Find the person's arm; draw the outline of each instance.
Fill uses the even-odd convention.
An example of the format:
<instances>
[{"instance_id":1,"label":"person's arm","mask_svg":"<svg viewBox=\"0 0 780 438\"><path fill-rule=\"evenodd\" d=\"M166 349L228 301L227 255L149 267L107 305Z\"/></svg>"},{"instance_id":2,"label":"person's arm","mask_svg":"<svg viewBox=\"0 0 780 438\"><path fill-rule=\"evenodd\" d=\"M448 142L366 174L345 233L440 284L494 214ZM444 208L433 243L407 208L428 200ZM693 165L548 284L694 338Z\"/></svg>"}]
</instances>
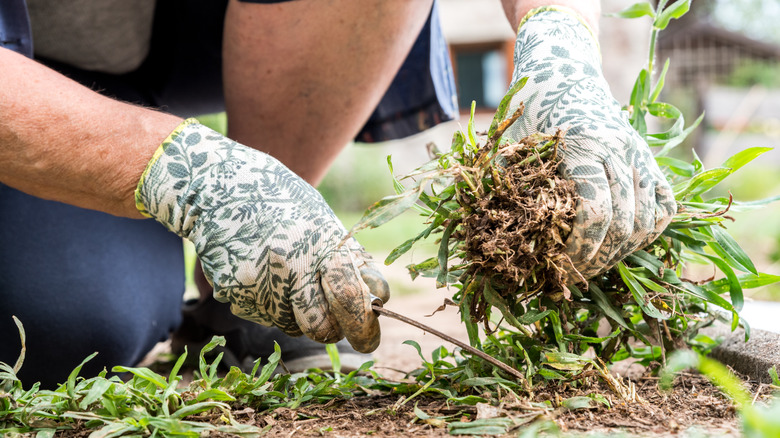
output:
<instances>
[{"instance_id":1,"label":"person's arm","mask_svg":"<svg viewBox=\"0 0 780 438\"><path fill-rule=\"evenodd\" d=\"M515 31L517 31L519 25L523 18L532 10L536 8L555 5L568 7L575 11L583 17L594 32L598 37L599 24L599 20L601 12L600 0L501 0L506 16Z\"/></svg>"},{"instance_id":2,"label":"person's arm","mask_svg":"<svg viewBox=\"0 0 780 438\"><path fill-rule=\"evenodd\" d=\"M223 54L225 95L230 137L272 155L316 187L340 151L354 138L382 97L412 46L431 9L432 0L340 0L324 2L296 1L271 4L261 4L231 0L226 14Z\"/></svg>"},{"instance_id":3,"label":"person's arm","mask_svg":"<svg viewBox=\"0 0 780 438\"><path fill-rule=\"evenodd\" d=\"M6 85L0 89L0 182L36 196L131 218L152 217L171 231L193 242L218 300L231 303L231 310L237 315L259 323L277 326L292 336L303 334L322 342L334 342L346 336L358 351L372 351L380 340L377 317L370 308L375 296L387 301L389 294L386 282L354 239L344 241L345 229L316 190L276 160L263 153L233 141L197 123L103 97L30 60L5 49L0 49L0 77Z\"/></svg>"},{"instance_id":4,"label":"person's arm","mask_svg":"<svg viewBox=\"0 0 780 438\"><path fill-rule=\"evenodd\" d=\"M106 98L47 68L38 63L7 49L0 48L0 75L3 85L0 92L0 182L35 196L121 216L136 218L142 217L136 208L133 193L145 166L160 143L182 121L177 117Z\"/></svg>"}]
</instances>

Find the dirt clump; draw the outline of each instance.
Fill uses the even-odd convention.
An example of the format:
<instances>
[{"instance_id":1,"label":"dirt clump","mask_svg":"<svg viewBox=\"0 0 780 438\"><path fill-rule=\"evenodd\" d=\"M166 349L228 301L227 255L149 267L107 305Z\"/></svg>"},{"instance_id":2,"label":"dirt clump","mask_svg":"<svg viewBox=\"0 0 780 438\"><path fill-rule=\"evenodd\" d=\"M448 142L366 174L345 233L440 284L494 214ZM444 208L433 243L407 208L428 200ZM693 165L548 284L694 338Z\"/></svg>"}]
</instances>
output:
<instances>
[{"instance_id":1,"label":"dirt clump","mask_svg":"<svg viewBox=\"0 0 780 438\"><path fill-rule=\"evenodd\" d=\"M568 293L564 268L572 265L565 252L565 241L571 231L577 200L574 183L561 177L558 171L560 163L559 154L565 146L563 133L559 131L554 135L536 134L515 142L498 146L491 161L481 172L490 177L479 186L472 196L460 196L459 201L466 213L454 237L464 242L465 259L469 264L465 276L489 279L491 285L503 298L512 302L529 299L541 293L558 294L556 301ZM476 159L477 164L484 161L490 146L490 141ZM484 309L478 308L473 315L484 315ZM482 300L474 300L478 307L487 304Z\"/></svg>"}]
</instances>

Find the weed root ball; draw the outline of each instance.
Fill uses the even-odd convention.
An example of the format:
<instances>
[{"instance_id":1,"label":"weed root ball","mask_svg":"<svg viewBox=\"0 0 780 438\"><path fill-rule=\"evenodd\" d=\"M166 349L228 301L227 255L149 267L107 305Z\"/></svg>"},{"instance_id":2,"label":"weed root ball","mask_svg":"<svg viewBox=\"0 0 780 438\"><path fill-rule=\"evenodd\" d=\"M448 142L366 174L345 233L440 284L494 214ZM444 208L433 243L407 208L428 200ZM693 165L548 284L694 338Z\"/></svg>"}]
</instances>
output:
<instances>
[{"instance_id":1,"label":"weed root ball","mask_svg":"<svg viewBox=\"0 0 780 438\"><path fill-rule=\"evenodd\" d=\"M558 176L559 153L565 146L561 132L555 135L532 135L518 142L500 145L483 174L491 176L483 179L477 193L461 196L459 201L465 212L460 226L454 237L464 243L465 257L470 266L465 274L466 278L488 280L501 297L511 302L526 299L541 293L548 294L556 301L568 296L566 268L572 264L565 254L565 242L571 230L577 201L574 183ZM477 162L482 154L477 153Z\"/></svg>"}]
</instances>

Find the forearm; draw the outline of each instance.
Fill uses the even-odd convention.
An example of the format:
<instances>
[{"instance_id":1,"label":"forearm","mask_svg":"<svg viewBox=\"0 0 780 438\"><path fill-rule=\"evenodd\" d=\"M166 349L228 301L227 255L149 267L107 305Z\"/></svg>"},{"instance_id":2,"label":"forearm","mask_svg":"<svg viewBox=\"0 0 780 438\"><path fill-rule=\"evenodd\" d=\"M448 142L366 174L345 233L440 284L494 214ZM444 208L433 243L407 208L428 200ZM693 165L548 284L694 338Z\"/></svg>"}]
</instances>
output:
<instances>
[{"instance_id":1,"label":"forearm","mask_svg":"<svg viewBox=\"0 0 780 438\"><path fill-rule=\"evenodd\" d=\"M600 0L502 0L502 4L508 19L516 31L523 17L531 10L543 6L556 5L568 7L578 12L584 18L596 35L598 35L599 27L599 19L601 12Z\"/></svg>"},{"instance_id":2,"label":"forearm","mask_svg":"<svg viewBox=\"0 0 780 438\"><path fill-rule=\"evenodd\" d=\"M332 2L289 2L270 5L237 2L233 0L227 10L223 54L226 107L231 138L274 156L307 181L316 186L340 151L356 136L386 91L424 24L431 7L431 0L339 0Z\"/></svg>"},{"instance_id":3,"label":"forearm","mask_svg":"<svg viewBox=\"0 0 780 438\"><path fill-rule=\"evenodd\" d=\"M0 164L0 182L32 195L125 217L141 217L135 208L133 192L143 170L157 147L181 121L176 117L124 103L104 97L37 63L6 49L0 49L0 73L4 86L0 87Z\"/></svg>"}]
</instances>

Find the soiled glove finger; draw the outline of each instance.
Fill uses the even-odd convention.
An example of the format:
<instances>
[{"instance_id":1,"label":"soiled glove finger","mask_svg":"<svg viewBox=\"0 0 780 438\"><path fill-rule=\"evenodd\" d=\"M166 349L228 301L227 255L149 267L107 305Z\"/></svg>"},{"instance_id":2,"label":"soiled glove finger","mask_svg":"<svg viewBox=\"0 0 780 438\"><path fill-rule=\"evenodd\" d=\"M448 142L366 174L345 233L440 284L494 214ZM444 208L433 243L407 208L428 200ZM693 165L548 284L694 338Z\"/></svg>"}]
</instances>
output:
<instances>
[{"instance_id":1,"label":"soiled glove finger","mask_svg":"<svg viewBox=\"0 0 780 438\"><path fill-rule=\"evenodd\" d=\"M667 227L671 222L676 211L676 203L673 190L668 184L656 184L653 193L655 198L646 200L648 209L651 206L655 207L654 222L654 230L637 247L642 248L653 242ZM649 217L647 227L652 226Z\"/></svg>"},{"instance_id":2,"label":"soiled glove finger","mask_svg":"<svg viewBox=\"0 0 780 438\"><path fill-rule=\"evenodd\" d=\"M505 133L504 138L517 140L536 132L554 133L559 128L565 130L566 149L559 151L562 155L561 174L575 182L580 200L573 229L566 242L568 254L573 264L567 271L571 283L583 277L587 279L604 271L632 252L655 239L665 228L676 211L676 204L670 187L655 161L647 145L629 123L627 114L613 98L601 71L598 43L588 27L574 11L561 7L551 6L530 11L521 24L516 41L513 83L527 76L529 82L511 99L510 112L524 102L526 113Z\"/></svg>"},{"instance_id":3,"label":"soiled glove finger","mask_svg":"<svg viewBox=\"0 0 780 438\"><path fill-rule=\"evenodd\" d=\"M388 302L390 295L389 285L381 273L374 267L366 266L359 269L362 280L368 287L374 296L380 299L384 303Z\"/></svg>"},{"instance_id":4,"label":"soiled glove finger","mask_svg":"<svg viewBox=\"0 0 780 438\"><path fill-rule=\"evenodd\" d=\"M368 287L371 293L376 297L382 300L383 303L387 303L390 298L390 290L389 285L379 269L377 264L373 259L353 237L347 240L346 245L355 255L362 280Z\"/></svg>"},{"instance_id":5,"label":"soiled glove finger","mask_svg":"<svg viewBox=\"0 0 780 438\"><path fill-rule=\"evenodd\" d=\"M329 310L338 321L347 339L354 349L360 352L367 353L374 351L379 346L380 336L380 329L377 316L372 309L372 295L369 286L362 281L355 254L345 249L339 249L329 254L324 261L322 269L322 286L329 305Z\"/></svg>"}]
</instances>

